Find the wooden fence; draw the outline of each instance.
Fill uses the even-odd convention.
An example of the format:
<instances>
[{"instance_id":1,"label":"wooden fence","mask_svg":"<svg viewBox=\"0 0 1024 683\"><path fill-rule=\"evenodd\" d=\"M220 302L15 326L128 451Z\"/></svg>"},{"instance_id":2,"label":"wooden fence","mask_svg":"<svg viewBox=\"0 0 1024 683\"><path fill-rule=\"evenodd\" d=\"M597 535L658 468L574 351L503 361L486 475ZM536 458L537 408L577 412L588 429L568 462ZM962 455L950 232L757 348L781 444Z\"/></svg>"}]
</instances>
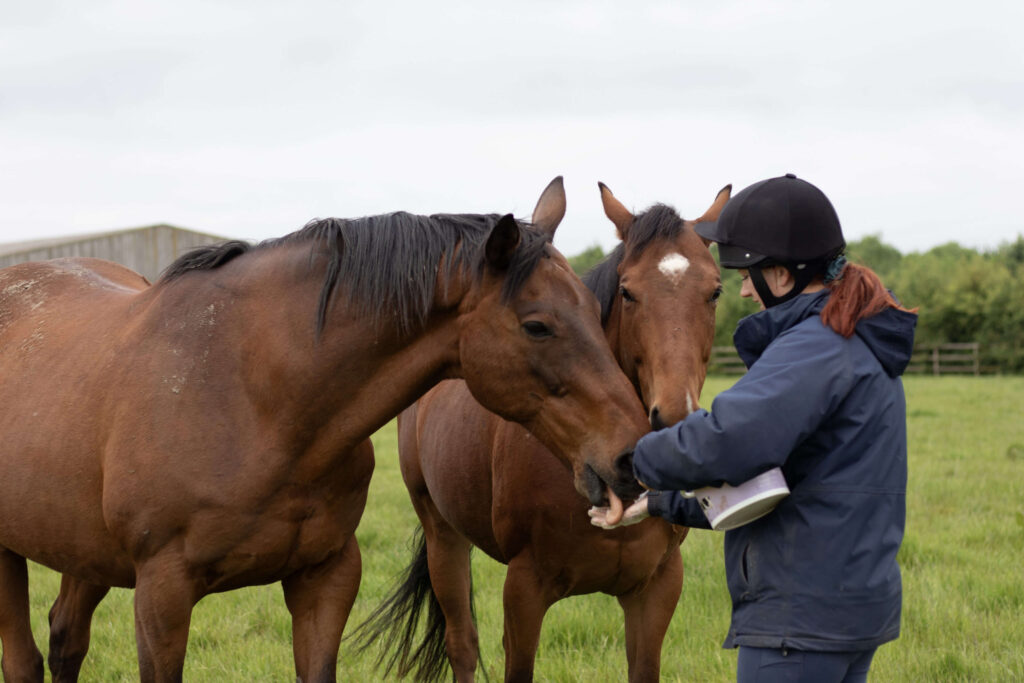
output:
<instances>
[{"instance_id":1,"label":"wooden fence","mask_svg":"<svg viewBox=\"0 0 1024 683\"><path fill-rule=\"evenodd\" d=\"M746 368L733 346L713 346L708 368L708 374L724 374L728 375L745 374Z\"/></svg>"},{"instance_id":2,"label":"wooden fence","mask_svg":"<svg viewBox=\"0 0 1024 683\"><path fill-rule=\"evenodd\" d=\"M915 347L907 372L911 373L941 375L946 374L980 374L979 351L979 345L976 341L968 343L950 343L934 345L922 345Z\"/></svg>"},{"instance_id":3,"label":"wooden fence","mask_svg":"<svg viewBox=\"0 0 1024 683\"><path fill-rule=\"evenodd\" d=\"M979 345L976 341L969 343L952 343L933 345L918 345L914 350L906 373L939 375L952 374L980 374ZM708 374L744 374L747 370L732 346L713 346Z\"/></svg>"}]
</instances>

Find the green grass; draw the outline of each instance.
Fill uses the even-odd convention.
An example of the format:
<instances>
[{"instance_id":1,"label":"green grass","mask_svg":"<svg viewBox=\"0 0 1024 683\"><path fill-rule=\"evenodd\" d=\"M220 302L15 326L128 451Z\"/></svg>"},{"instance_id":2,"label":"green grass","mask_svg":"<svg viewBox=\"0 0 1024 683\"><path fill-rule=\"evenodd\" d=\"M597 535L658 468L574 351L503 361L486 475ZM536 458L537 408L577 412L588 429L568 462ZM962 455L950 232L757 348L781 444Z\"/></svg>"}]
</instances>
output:
<instances>
[{"instance_id":1,"label":"green grass","mask_svg":"<svg viewBox=\"0 0 1024 683\"><path fill-rule=\"evenodd\" d=\"M900 639L881 648L874 661L873 681L1024 681L1024 451L1024 377L952 378L911 377L906 380L910 450L907 533L901 555L904 580L903 634ZM293 680L289 620L278 585L247 589L205 598L194 611L185 676L188 681ZM733 681L736 652L719 648L728 626L729 603L725 586L719 533L694 531L683 545L686 578L682 598L663 649L663 681ZM546 619L537 661L537 679L545 681L626 680L621 612L613 598L597 595L569 599L554 605ZM364 557L363 582L348 629L360 622L386 593L392 579L409 559L408 539L416 523L398 472L394 430L391 426L375 436L378 463L366 513L358 534ZM83 681L137 681L130 591L114 589L96 612L91 650L82 672ZM476 552L474 576L482 649L491 680L502 679L501 601L504 567ZM52 571L31 565L33 628L44 655L47 635L46 615L60 581ZM339 659L339 680L378 681L368 657L356 657L344 642ZM705 405L733 380L711 377L701 401Z\"/></svg>"}]
</instances>

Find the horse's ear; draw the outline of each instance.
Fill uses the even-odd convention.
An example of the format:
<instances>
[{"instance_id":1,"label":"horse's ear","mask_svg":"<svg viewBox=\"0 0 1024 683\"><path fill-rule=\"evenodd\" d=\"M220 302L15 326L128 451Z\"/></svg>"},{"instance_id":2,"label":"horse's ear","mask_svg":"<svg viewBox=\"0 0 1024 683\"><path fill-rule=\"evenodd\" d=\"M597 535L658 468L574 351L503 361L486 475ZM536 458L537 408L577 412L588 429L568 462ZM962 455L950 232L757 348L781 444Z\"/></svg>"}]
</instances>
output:
<instances>
[{"instance_id":1,"label":"horse's ear","mask_svg":"<svg viewBox=\"0 0 1024 683\"><path fill-rule=\"evenodd\" d=\"M558 176L551 181L542 193L533 212L531 222L548 236L548 242L553 241L554 233L564 216L566 209L566 199L562 176Z\"/></svg>"},{"instance_id":2,"label":"horse's ear","mask_svg":"<svg viewBox=\"0 0 1024 683\"><path fill-rule=\"evenodd\" d=\"M499 271L503 271L507 269L521 240L520 229L512 214L506 214L498 220L488 237L485 247L485 257L489 266Z\"/></svg>"},{"instance_id":3,"label":"horse's ear","mask_svg":"<svg viewBox=\"0 0 1024 683\"><path fill-rule=\"evenodd\" d=\"M699 218L694 222L716 221L731 195L732 184L728 184L719 191L711 207ZM701 237L706 246L710 247L711 241Z\"/></svg>"},{"instance_id":4,"label":"horse's ear","mask_svg":"<svg viewBox=\"0 0 1024 683\"><path fill-rule=\"evenodd\" d=\"M634 216L623 204L616 199L609 188L601 182L598 182L603 206L606 215L613 223L616 226L619 239L625 241L628 232L634 221Z\"/></svg>"}]
</instances>

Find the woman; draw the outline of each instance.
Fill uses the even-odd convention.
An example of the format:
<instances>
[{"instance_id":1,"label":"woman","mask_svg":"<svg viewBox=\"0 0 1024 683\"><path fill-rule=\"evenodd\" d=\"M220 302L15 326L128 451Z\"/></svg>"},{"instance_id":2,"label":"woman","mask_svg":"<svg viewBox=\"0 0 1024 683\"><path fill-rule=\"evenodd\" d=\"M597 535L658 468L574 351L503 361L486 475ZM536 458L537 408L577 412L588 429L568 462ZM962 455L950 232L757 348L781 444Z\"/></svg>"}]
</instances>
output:
<instances>
[{"instance_id":1,"label":"woman","mask_svg":"<svg viewBox=\"0 0 1024 683\"><path fill-rule=\"evenodd\" d=\"M830 202L819 189L791 174L754 183L730 200L716 223L697 225L698 233L717 244L722 267L741 269L743 297L752 297L764 310L740 321L733 339L750 372L716 398L710 412L698 410L674 426L646 435L635 447L634 471L651 493L628 508L621 524L635 523L652 514L686 526L710 528L697 502L678 493L723 483L738 485L774 467L781 467L791 492L771 513L725 534L725 567L733 605L731 626L724 647L739 647L737 681L864 681L876 647L899 636L902 583L896 559L905 523L906 455L905 399L900 377L910 358L917 315L901 307L869 268L846 262L840 223ZM606 527L604 508L591 509L592 523Z\"/></svg>"}]
</instances>

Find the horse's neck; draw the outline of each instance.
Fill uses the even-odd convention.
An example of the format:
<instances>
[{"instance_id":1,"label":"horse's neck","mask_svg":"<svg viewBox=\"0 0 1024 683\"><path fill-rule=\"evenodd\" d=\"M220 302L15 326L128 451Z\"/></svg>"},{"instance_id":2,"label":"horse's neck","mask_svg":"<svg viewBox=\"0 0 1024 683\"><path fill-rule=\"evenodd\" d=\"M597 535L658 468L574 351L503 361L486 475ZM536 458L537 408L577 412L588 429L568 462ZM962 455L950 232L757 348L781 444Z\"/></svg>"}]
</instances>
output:
<instances>
[{"instance_id":1,"label":"horse's neck","mask_svg":"<svg viewBox=\"0 0 1024 683\"><path fill-rule=\"evenodd\" d=\"M334 335L327 329L324 337L335 336L331 346L337 347L334 369L336 380L328 383L339 392L330 411L355 433L368 435L375 431L443 379L457 375L459 343L457 316L453 311L430 316L424 328L405 338L382 331L379 337L373 337L366 328L340 330Z\"/></svg>"},{"instance_id":2,"label":"horse's neck","mask_svg":"<svg viewBox=\"0 0 1024 683\"><path fill-rule=\"evenodd\" d=\"M398 323L385 315L376 325L349 302L343 283L335 292L320 336L315 336L315 316L323 275L320 269L280 268L280 281L256 286L251 294L261 299L276 289L279 297L290 291L289 303L270 306L269 318L261 321L253 334L269 336L265 342L248 345L258 350L248 362L249 394L262 404L259 413L274 416L285 429L313 437L324 450L347 449L369 436L458 366L458 310L448 301L438 301L422 327L409 334L401 334ZM462 295L461 282L444 289L447 296L456 300ZM309 261L308 250L299 257Z\"/></svg>"}]
</instances>

